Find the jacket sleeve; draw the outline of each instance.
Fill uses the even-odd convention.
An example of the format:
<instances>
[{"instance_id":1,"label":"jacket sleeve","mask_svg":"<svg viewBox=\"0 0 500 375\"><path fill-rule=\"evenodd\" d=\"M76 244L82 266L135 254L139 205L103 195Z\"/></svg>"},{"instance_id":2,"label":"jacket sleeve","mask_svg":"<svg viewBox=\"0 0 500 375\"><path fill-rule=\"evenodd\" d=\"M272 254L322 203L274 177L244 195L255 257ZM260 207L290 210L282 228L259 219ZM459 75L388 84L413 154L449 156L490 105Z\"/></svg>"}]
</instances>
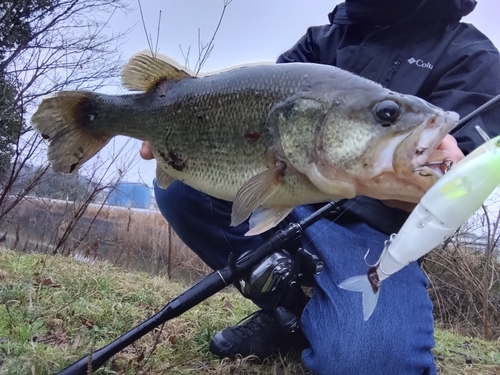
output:
<instances>
[{"instance_id":1,"label":"jacket sleeve","mask_svg":"<svg viewBox=\"0 0 500 375\"><path fill-rule=\"evenodd\" d=\"M484 43L470 44L459 51L453 52L453 56L443 56L441 60L447 62L445 71L429 95L424 95L424 99L444 109L456 111L463 117L500 93L500 60L499 53L487 39ZM500 134L500 106L497 106L461 127L454 129L451 133L457 139L459 146L466 155L484 142L475 128L476 125L480 125L490 137Z\"/></svg>"},{"instance_id":2,"label":"jacket sleeve","mask_svg":"<svg viewBox=\"0 0 500 375\"><path fill-rule=\"evenodd\" d=\"M320 27L311 27L307 29L306 34L290 49L279 56L276 63L302 62L319 63L317 56L317 50L316 45L317 35Z\"/></svg>"}]
</instances>

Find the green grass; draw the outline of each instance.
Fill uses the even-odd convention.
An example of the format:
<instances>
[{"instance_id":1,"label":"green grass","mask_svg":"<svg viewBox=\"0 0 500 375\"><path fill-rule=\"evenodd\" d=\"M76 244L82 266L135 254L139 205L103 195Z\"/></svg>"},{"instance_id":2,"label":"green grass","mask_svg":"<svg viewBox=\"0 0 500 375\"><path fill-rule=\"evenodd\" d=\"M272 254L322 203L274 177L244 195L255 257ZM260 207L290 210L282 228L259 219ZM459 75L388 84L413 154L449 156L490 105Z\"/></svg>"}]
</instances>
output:
<instances>
[{"instance_id":1,"label":"green grass","mask_svg":"<svg viewBox=\"0 0 500 375\"><path fill-rule=\"evenodd\" d=\"M163 307L165 303L185 290L187 286L158 277L126 271L105 263L87 264L57 256L19 254L0 248L0 374L53 374L92 351L107 344ZM96 374L219 374L223 375L252 374L308 374L296 356L276 358L263 364L256 364L247 359L232 361L215 359L208 351L208 343L215 332L239 320L255 310L253 304L232 290L224 290L184 314L145 336L115 356ZM442 374L500 374L500 343L488 342L437 329L436 362Z\"/></svg>"},{"instance_id":2,"label":"green grass","mask_svg":"<svg viewBox=\"0 0 500 375\"><path fill-rule=\"evenodd\" d=\"M451 330L436 329L435 335L436 345L434 349L435 361L442 374L451 374L492 375L500 374L500 341L486 341L476 338L464 336Z\"/></svg>"}]
</instances>

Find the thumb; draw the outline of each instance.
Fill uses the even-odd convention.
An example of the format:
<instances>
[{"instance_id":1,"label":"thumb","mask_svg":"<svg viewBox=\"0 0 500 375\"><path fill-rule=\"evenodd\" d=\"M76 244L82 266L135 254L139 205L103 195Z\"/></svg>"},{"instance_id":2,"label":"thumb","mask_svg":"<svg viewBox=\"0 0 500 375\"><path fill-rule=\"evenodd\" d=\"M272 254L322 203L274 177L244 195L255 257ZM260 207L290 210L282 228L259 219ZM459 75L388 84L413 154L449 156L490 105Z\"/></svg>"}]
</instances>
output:
<instances>
[{"instance_id":1,"label":"thumb","mask_svg":"<svg viewBox=\"0 0 500 375\"><path fill-rule=\"evenodd\" d=\"M144 141L143 142L139 153L141 157L142 158L146 160L151 160L154 158L153 154L151 150L151 145L150 141L146 141L148 140Z\"/></svg>"}]
</instances>

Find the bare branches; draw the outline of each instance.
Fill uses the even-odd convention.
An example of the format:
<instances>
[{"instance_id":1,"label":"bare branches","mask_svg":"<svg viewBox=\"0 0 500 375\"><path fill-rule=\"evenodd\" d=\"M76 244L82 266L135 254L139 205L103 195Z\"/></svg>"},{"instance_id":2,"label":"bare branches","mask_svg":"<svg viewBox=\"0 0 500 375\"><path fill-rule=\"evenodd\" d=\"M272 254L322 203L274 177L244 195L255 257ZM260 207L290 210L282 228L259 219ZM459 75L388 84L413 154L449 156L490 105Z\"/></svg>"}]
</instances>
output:
<instances>
[{"instance_id":1,"label":"bare branches","mask_svg":"<svg viewBox=\"0 0 500 375\"><path fill-rule=\"evenodd\" d=\"M109 29L109 23L116 11L127 9L123 0L6 0L0 3L0 18L4 21L0 25L0 77L2 81L2 90L0 90L0 119L8 124L2 123L0 135L0 163L7 164L0 181L0 222L25 195L29 193L42 177L46 167L39 169L39 174L33 175L31 181L23 180L25 185L24 189L13 191L13 188L22 175L25 168L34 161L34 157L43 144L42 140L35 135L30 135L30 129L25 120L43 96L63 90L89 89L96 90L112 82L116 78L122 65L121 56L118 48L122 34L113 33Z\"/></svg>"},{"instance_id":2,"label":"bare branches","mask_svg":"<svg viewBox=\"0 0 500 375\"><path fill-rule=\"evenodd\" d=\"M157 31L155 47L153 50L153 44L152 37L151 33L148 32L143 12L141 2L140 0L137 0L139 7L141 18L142 23L144 31L148 44L151 55L155 57L158 53L159 51L159 47L158 47L160 35L161 23L162 12L161 10L159 11L157 27Z\"/></svg>"},{"instance_id":3,"label":"bare branches","mask_svg":"<svg viewBox=\"0 0 500 375\"><path fill-rule=\"evenodd\" d=\"M430 293L434 303L436 316L440 324L452 326L473 335L482 335L486 340L500 336L500 251L499 247L500 235L498 230L500 225L500 213L497 205L487 206L483 205L482 210L477 212L457 233L445 247L429 254L424 265L430 280Z\"/></svg>"},{"instance_id":4,"label":"bare branches","mask_svg":"<svg viewBox=\"0 0 500 375\"><path fill-rule=\"evenodd\" d=\"M117 76L122 63L116 46L121 35L107 33L108 21L117 9L124 9L120 1L94 0L53 0L52 7L34 13L30 20L30 36L13 48L8 48L3 51L4 58L0 63L0 70L13 77L17 85L19 98L23 97L23 104L28 109L35 105L39 97L64 89L99 88L112 78Z\"/></svg>"},{"instance_id":5,"label":"bare branches","mask_svg":"<svg viewBox=\"0 0 500 375\"><path fill-rule=\"evenodd\" d=\"M208 59L214 47L215 38L218 32L225 14L226 10L228 6L233 0L224 0L223 7L218 23L210 40L207 44L203 44L201 40L201 32L198 28L198 59L194 69L195 75L198 75L203 66Z\"/></svg>"},{"instance_id":6,"label":"bare branches","mask_svg":"<svg viewBox=\"0 0 500 375\"><path fill-rule=\"evenodd\" d=\"M151 37L150 33L148 33L147 29L143 12L141 2L142 1L138 0L139 9L141 17L142 24L144 29L144 31L148 44L150 51L153 56L155 56L155 51L153 50Z\"/></svg>"},{"instance_id":7,"label":"bare branches","mask_svg":"<svg viewBox=\"0 0 500 375\"><path fill-rule=\"evenodd\" d=\"M227 8L232 1L233 0L223 0L223 7L216 27L208 43L203 43L200 29L198 29L198 56L197 61L193 70L195 75L197 76L208 59L215 45L214 42L224 18ZM160 9L158 18L156 42L153 50L153 42L151 33L148 32L142 8L141 1L137 0L141 16L141 20L148 45L150 51L152 56L156 56L158 52L158 48L161 24L162 13ZM189 46L186 54L181 46L179 46L181 52L184 58L184 64L187 69L189 66L189 58L191 47Z\"/></svg>"},{"instance_id":8,"label":"bare branches","mask_svg":"<svg viewBox=\"0 0 500 375\"><path fill-rule=\"evenodd\" d=\"M197 76L208 59L215 45L215 39L223 20L227 8L232 1L233 0L224 0L223 4L223 8L217 25L214 31L210 40L207 44L204 44L201 39L201 31L202 30L198 29L198 58L194 69L193 70L196 76ZM183 49L179 44L180 51L184 58L184 63L185 67L189 67L189 57L191 49L190 45L185 53Z\"/></svg>"},{"instance_id":9,"label":"bare branches","mask_svg":"<svg viewBox=\"0 0 500 375\"><path fill-rule=\"evenodd\" d=\"M154 56L158 53L159 49L158 50L159 39L161 24L161 20L162 12L160 9L159 14L157 26L157 34L156 43L155 47Z\"/></svg>"}]
</instances>

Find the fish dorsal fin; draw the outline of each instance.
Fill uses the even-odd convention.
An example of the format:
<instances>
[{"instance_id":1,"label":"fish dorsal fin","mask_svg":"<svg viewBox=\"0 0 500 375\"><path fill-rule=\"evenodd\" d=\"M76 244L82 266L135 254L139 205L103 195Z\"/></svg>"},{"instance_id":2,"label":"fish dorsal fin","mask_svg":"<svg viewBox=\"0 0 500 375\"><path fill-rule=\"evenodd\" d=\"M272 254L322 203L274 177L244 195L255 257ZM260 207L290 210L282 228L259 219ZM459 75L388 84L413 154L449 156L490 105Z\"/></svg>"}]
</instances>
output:
<instances>
[{"instance_id":1,"label":"fish dorsal fin","mask_svg":"<svg viewBox=\"0 0 500 375\"><path fill-rule=\"evenodd\" d=\"M194 78L186 72L163 60L143 54L139 54L131 58L128 63L123 69L121 73L121 77L122 85L129 90L146 92L150 90L161 81L166 80L179 81L186 78Z\"/></svg>"},{"instance_id":2,"label":"fish dorsal fin","mask_svg":"<svg viewBox=\"0 0 500 375\"><path fill-rule=\"evenodd\" d=\"M247 219L251 214L254 211L263 204L278 190L282 183L282 176L286 168L285 162L277 162L275 166L260 173L248 180L237 192L233 205L231 219L231 226L237 226Z\"/></svg>"}]
</instances>

